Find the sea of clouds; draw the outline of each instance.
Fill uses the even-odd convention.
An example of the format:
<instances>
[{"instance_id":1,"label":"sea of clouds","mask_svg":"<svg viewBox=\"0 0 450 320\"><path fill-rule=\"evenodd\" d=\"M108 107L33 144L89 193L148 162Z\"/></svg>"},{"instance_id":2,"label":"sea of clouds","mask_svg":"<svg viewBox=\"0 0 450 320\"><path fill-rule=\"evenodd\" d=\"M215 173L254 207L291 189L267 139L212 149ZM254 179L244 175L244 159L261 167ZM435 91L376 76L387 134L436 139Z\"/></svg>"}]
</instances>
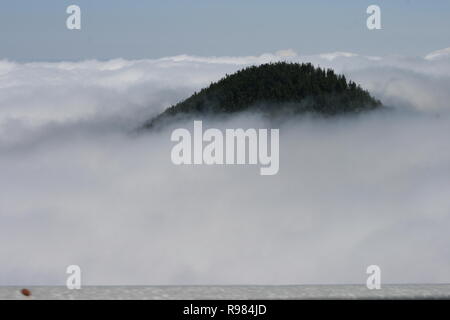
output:
<instances>
[{"instance_id":1,"label":"sea of clouds","mask_svg":"<svg viewBox=\"0 0 450 320\"><path fill-rule=\"evenodd\" d=\"M441 50L424 57L385 56L370 57L344 52L306 56L286 50L254 57L197 57L184 55L153 60L124 60L45 63L18 63L0 60L0 285L64 285L67 265L75 264L81 266L83 284L174 284L304 284L365 283L366 267L373 264L380 265L384 283L429 283L450 282L450 50ZM260 176L258 166L174 166L170 158L170 128L157 132L134 132L144 121L209 84L246 66L281 60L307 62L334 69L360 84L393 110L346 118L324 119L311 118L293 119L280 127L280 172L274 176ZM244 114L222 121L211 119L206 125L219 128L255 127L264 125L264 120L255 115ZM192 121L181 121L177 126L191 128Z\"/></svg>"}]
</instances>

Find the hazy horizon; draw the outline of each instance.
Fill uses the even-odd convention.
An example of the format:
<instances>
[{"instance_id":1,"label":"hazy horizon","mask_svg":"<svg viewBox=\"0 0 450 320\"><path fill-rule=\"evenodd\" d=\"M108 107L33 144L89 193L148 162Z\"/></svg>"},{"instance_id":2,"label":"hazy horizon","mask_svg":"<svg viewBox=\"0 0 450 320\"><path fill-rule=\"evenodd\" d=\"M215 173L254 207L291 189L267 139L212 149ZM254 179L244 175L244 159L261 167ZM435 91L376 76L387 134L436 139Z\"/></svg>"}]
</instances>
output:
<instances>
[{"instance_id":1,"label":"hazy horizon","mask_svg":"<svg viewBox=\"0 0 450 320\"><path fill-rule=\"evenodd\" d=\"M316 0L288 0L274 1L266 0L230 1L186 0L150 1L136 0L132 2L119 0L90 0L62 1L49 0L33 1L17 0L0 2L1 17L0 22L0 58L23 62L44 61L74 61L94 59L107 60L120 57L126 59L152 59L183 54L202 56L249 56L290 48L303 55L310 55L324 52L349 51L364 55L393 55L422 56L429 52L448 46L450 23L450 2L443 0L428 1L412 0L388 1L350 0L338 1ZM67 17L66 8L74 4L80 6L82 14L81 30L68 30L65 25ZM382 29L374 31L366 29L367 7L373 4L380 5Z\"/></svg>"}]
</instances>

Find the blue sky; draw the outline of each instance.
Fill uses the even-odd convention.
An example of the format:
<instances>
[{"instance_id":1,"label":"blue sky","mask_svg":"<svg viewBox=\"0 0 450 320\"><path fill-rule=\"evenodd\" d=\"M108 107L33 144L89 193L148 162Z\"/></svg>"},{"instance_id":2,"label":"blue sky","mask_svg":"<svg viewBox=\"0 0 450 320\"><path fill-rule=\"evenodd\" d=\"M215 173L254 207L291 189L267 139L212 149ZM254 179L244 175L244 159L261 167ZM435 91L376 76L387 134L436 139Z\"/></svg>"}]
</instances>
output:
<instances>
[{"instance_id":1,"label":"blue sky","mask_svg":"<svg viewBox=\"0 0 450 320\"><path fill-rule=\"evenodd\" d=\"M450 1L444 0L425 1L415 0L276 0L160 0L94 0L41 0L37 1L16 0L0 2L0 59L19 61L45 61L122 58L132 59L141 58L154 58L183 54L210 56L232 55L236 56L253 55L291 48L301 54L309 54L338 51L348 51L370 55L400 54L413 56L426 54L432 51L450 46ZM76 4L82 8L82 31L70 31L66 29L66 6ZM366 7L371 4L378 4L382 10L382 30L370 31L366 28Z\"/></svg>"}]
</instances>

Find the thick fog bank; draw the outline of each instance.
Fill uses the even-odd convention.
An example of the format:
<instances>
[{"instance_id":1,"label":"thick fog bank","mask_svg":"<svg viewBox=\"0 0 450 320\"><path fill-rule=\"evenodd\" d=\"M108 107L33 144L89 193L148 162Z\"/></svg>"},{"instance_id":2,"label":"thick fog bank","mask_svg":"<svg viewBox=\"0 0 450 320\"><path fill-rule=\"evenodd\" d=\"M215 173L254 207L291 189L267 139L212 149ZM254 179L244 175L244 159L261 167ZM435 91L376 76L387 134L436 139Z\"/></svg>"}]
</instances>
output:
<instances>
[{"instance_id":1,"label":"thick fog bank","mask_svg":"<svg viewBox=\"0 0 450 320\"><path fill-rule=\"evenodd\" d=\"M182 56L153 60L129 61L125 60L22 64L0 61L0 284L65 284L67 265L76 264L81 267L83 284L233 284L364 283L366 267L373 264L381 266L383 283L450 282L450 196L450 102L450 62L448 58L365 57L346 53L304 56L285 51L256 57L198 57ZM324 119L309 117L291 119L280 126L280 170L276 176L260 176L258 166L175 166L171 161L171 130L176 127L192 128L192 121L185 120L161 131L136 134L132 131L147 119L225 75L248 65L278 60L307 61L344 73L393 109L388 112L373 112L355 117ZM205 118L203 125L220 129L262 127L268 124L257 115L243 114L222 120Z\"/></svg>"}]
</instances>

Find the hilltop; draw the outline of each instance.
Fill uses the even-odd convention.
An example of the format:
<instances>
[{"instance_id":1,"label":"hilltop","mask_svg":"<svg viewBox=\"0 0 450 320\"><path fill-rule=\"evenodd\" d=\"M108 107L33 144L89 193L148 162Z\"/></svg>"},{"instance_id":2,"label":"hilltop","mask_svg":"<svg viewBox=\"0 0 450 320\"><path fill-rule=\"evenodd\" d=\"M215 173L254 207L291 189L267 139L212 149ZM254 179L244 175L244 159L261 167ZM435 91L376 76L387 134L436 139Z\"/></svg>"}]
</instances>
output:
<instances>
[{"instance_id":1,"label":"hilltop","mask_svg":"<svg viewBox=\"0 0 450 320\"><path fill-rule=\"evenodd\" d=\"M375 99L365 90L355 83L346 79L344 75L338 75L331 69L316 68L310 63L303 64L295 63L278 62L248 67L225 77L189 97L185 100L167 109L159 115L151 119L144 124L144 128L153 128L161 123L184 115L198 117L223 114L230 114L244 111L261 112L270 116L288 115L306 113L314 113L329 116L348 113L358 113L364 111L373 110L382 106L381 102Z\"/></svg>"}]
</instances>

